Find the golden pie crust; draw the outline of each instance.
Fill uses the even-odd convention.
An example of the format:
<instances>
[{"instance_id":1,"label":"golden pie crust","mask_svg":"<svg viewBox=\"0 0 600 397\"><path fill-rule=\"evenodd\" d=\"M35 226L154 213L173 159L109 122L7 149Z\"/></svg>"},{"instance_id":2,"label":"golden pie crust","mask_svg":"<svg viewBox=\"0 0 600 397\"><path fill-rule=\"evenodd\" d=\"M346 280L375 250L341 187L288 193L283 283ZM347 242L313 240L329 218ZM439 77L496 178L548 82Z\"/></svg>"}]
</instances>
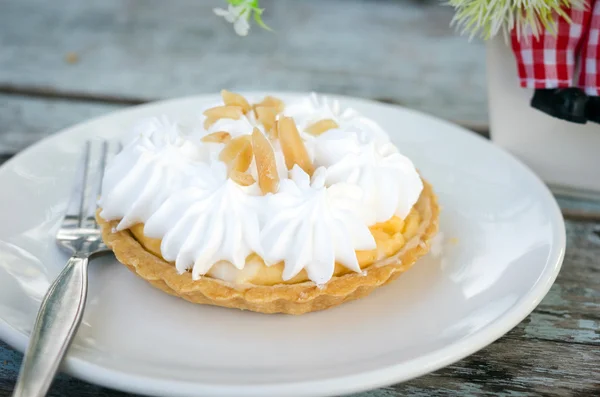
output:
<instances>
[{"instance_id":1,"label":"golden pie crust","mask_svg":"<svg viewBox=\"0 0 600 397\"><path fill-rule=\"evenodd\" d=\"M366 296L378 287L388 283L410 268L418 259L429 251L431 241L438 229L439 208L436 197L430 185L424 180L424 188L414 208L420 214L420 223L416 234L395 254L377 261L364 269L362 273L350 273L333 277L325 286L317 286L312 280L293 284L260 285L246 284L236 284L206 276L194 281L190 272L179 274L174 265L146 250L134 237L129 230L114 231L118 221L106 221L97 214L97 220L102 229L102 236L107 246L113 250L117 259L140 277L165 292L192 302L266 313L284 313L297 315L326 309L356 299Z\"/></svg>"}]
</instances>

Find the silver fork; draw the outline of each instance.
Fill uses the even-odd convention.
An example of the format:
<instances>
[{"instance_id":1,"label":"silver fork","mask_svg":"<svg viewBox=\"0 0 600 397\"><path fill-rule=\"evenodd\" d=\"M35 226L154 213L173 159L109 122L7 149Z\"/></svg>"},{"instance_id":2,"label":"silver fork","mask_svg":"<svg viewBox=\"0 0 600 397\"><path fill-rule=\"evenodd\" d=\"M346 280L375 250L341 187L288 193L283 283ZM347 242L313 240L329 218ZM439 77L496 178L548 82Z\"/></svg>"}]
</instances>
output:
<instances>
[{"instance_id":1,"label":"silver fork","mask_svg":"<svg viewBox=\"0 0 600 397\"><path fill-rule=\"evenodd\" d=\"M57 244L71 255L64 269L50 287L43 300L33 329L14 392L12 397L40 397L45 396L81 321L87 294L87 273L88 261L95 256L109 251L102 241L99 227L95 220L96 204L100 192L105 166L110 156L120 148L106 141L88 141L85 146L85 150L68 208L61 226L56 237Z\"/></svg>"}]
</instances>

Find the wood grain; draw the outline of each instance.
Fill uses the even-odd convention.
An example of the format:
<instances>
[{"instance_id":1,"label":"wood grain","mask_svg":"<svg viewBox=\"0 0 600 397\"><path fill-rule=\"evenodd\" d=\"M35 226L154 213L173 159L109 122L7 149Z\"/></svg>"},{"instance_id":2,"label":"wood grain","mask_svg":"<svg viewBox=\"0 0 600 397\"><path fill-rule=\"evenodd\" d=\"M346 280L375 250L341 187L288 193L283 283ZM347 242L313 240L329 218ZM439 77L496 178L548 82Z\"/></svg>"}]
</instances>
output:
<instances>
[{"instance_id":1,"label":"wood grain","mask_svg":"<svg viewBox=\"0 0 600 397\"><path fill-rule=\"evenodd\" d=\"M336 93L389 101L472 125L485 125L487 120L484 47L481 42L471 42L457 34L448 26L454 12L435 1L371 0L263 0L266 20L274 29L273 33L254 28L245 40L236 36L231 26L215 16L211 9L223 1L103 0L3 0L0 15L0 91L89 98L114 99L120 102L135 102L217 91L224 87L237 90L294 90Z\"/></svg>"},{"instance_id":2,"label":"wood grain","mask_svg":"<svg viewBox=\"0 0 600 397\"><path fill-rule=\"evenodd\" d=\"M51 134L88 119L122 108L124 105L105 103L70 101L71 100L37 98L15 95L0 95L0 164L14 154Z\"/></svg>"}]
</instances>

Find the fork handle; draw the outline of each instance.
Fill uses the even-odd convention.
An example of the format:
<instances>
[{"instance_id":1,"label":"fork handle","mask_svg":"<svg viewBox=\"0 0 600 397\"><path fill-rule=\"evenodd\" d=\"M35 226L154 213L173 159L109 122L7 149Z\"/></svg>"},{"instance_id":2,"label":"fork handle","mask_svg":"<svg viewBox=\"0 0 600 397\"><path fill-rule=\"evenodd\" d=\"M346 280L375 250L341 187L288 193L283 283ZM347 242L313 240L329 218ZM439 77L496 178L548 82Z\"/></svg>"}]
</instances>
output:
<instances>
[{"instance_id":1,"label":"fork handle","mask_svg":"<svg viewBox=\"0 0 600 397\"><path fill-rule=\"evenodd\" d=\"M23 361L20 373L12 397L41 397L45 396L49 388L81 321L87 294L87 277L88 257L75 254L68 262L64 269L48 290L41 304L37 317Z\"/></svg>"}]
</instances>

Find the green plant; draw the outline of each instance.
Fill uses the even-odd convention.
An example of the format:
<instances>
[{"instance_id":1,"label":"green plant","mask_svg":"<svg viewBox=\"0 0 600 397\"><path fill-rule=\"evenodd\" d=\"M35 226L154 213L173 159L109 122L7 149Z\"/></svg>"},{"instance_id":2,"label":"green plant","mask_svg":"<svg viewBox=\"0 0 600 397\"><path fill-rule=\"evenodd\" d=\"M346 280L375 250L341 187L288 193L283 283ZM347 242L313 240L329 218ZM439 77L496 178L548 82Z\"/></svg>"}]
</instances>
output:
<instances>
[{"instance_id":1,"label":"green plant","mask_svg":"<svg viewBox=\"0 0 600 397\"><path fill-rule=\"evenodd\" d=\"M552 32L556 33L556 25L555 14L570 20L564 10L573 7L581 9L587 6L586 0L448 0L446 4L455 8L456 12L451 24L458 27L462 33L468 34L472 37L479 36L486 40L497 35L501 30L506 38L509 32L516 27L519 38L526 29L530 29L536 38L543 29Z\"/></svg>"},{"instance_id":2,"label":"green plant","mask_svg":"<svg viewBox=\"0 0 600 397\"><path fill-rule=\"evenodd\" d=\"M233 24L236 33L241 36L245 36L249 33L250 25L249 21L252 16L257 24L264 29L271 30L262 20L262 14L264 10L259 7L259 0L227 0L228 5L228 9L218 8L213 9L215 14L222 17L227 21Z\"/></svg>"}]
</instances>

